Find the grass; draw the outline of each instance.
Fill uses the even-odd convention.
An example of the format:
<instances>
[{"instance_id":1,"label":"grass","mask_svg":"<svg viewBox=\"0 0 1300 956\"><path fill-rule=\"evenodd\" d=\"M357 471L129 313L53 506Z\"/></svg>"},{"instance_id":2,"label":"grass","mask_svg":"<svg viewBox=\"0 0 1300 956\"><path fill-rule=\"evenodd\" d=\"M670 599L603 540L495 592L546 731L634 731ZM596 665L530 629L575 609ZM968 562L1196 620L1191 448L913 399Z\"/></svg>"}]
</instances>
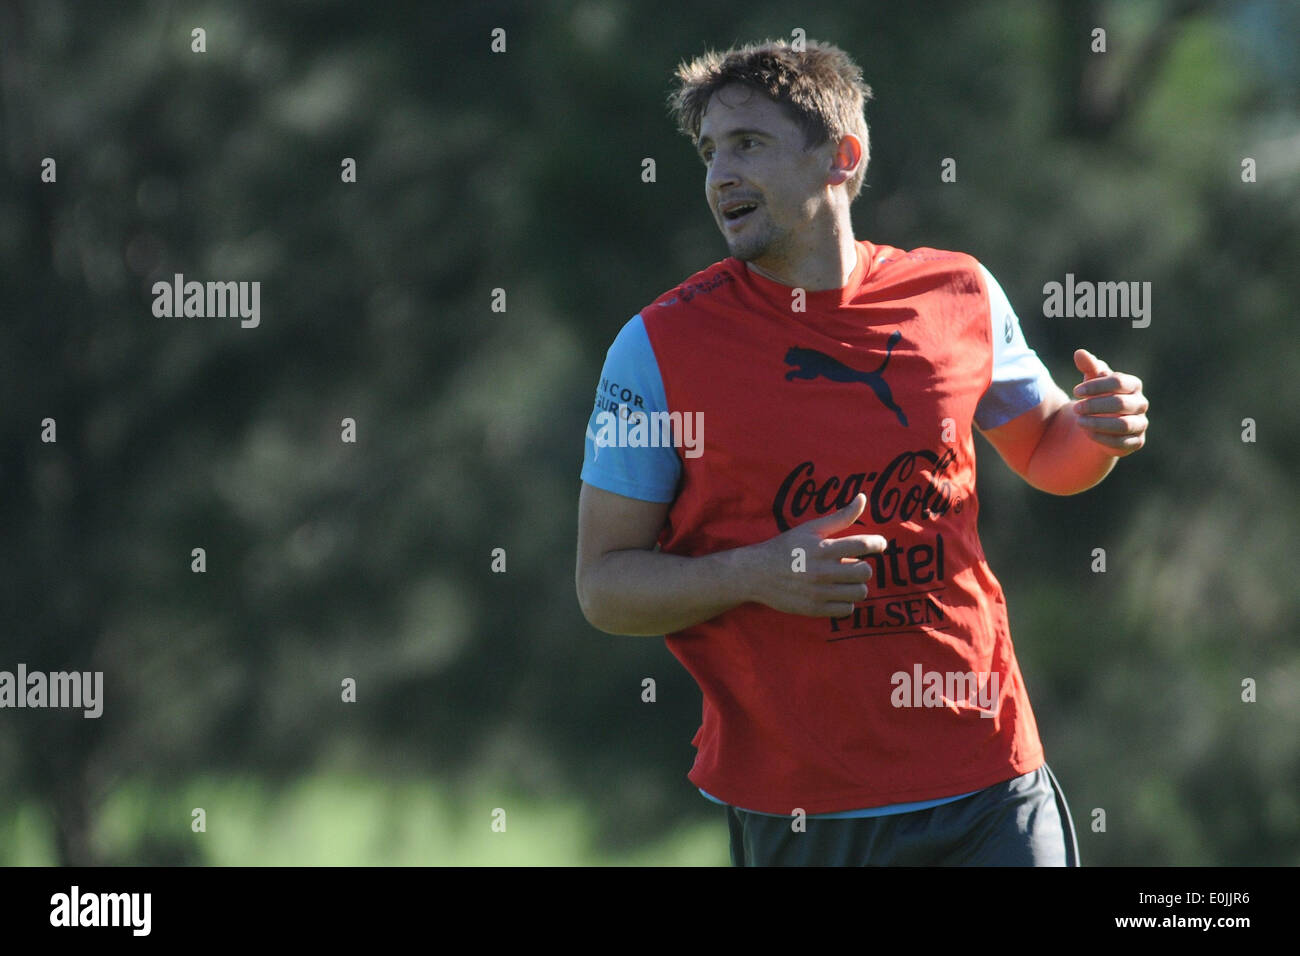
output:
<instances>
[{"instance_id":1,"label":"grass","mask_svg":"<svg viewBox=\"0 0 1300 956\"><path fill-rule=\"evenodd\" d=\"M707 866L728 864L727 833L722 821L687 824L657 840L627 852L613 853L592 844L592 813L577 799L540 799L488 786L461 793L433 780L392 780L322 773L278 789L256 778L200 778L168 791L133 781L114 790L96 819L92 840L100 863L115 865L184 863L223 866ZM28 803L0 816L0 865L55 865L52 821L42 807ZM194 832L195 808L203 809L205 831Z\"/></svg>"}]
</instances>

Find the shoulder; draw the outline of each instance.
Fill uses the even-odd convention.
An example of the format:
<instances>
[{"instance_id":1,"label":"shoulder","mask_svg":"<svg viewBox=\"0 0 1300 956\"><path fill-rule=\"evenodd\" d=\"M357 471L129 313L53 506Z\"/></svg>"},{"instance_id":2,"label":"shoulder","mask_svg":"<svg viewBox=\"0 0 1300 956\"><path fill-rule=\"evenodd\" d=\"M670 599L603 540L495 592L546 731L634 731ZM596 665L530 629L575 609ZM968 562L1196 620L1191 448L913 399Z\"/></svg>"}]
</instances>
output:
<instances>
[{"instance_id":1,"label":"shoulder","mask_svg":"<svg viewBox=\"0 0 1300 956\"><path fill-rule=\"evenodd\" d=\"M737 261L732 258L727 258L695 273L676 286L662 294L640 311L645 323L657 323L669 320L673 317L687 315L707 306L714 301L728 298L737 285Z\"/></svg>"},{"instance_id":2,"label":"shoulder","mask_svg":"<svg viewBox=\"0 0 1300 956\"><path fill-rule=\"evenodd\" d=\"M905 249L879 244L868 245L873 254L871 275L873 279L882 280L911 281L921 277L926 277L957 292L984 295L986 288L980 262L973 256L965 252L927 247Z\"/></svg>"}]
</instances>

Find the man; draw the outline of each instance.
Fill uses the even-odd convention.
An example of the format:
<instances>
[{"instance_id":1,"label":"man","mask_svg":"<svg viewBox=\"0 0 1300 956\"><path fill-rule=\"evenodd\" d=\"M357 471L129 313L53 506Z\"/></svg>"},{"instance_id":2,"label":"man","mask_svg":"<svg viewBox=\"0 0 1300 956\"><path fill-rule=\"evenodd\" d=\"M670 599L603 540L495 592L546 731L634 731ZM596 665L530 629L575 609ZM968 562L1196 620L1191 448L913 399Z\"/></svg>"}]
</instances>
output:
<instances>
[{"instance_id":1,"label":"man","mask_svg":"<svg viewBox=\"0 0 1300 956\"><path fill-rule=\"evenodd\" d=\"M705 198L732 254L665 294L628 322L610 347L588 430L578 530L576 589L588 622L609 634L662 635L699 684L704 707L691 781L727 810L733 864L1078 865L1068 808L1047 766L1010 637L1002 589L985 561L976 532L974 429L980 430L1013 470L1036 488L1062 496L1090 488L1145 441L1147 403L1140 382L1081 349L1074 359L1084 379L1071 402L1026 344L1014 313L994 278L970 255L931 249L907 251L853 239L849 208L861 189L870 151L863 107L871 91L843 50L810 41L801 52L779 42L708 54L678 68L672 111L706 166Z\"/></svg>"}]
</instances>

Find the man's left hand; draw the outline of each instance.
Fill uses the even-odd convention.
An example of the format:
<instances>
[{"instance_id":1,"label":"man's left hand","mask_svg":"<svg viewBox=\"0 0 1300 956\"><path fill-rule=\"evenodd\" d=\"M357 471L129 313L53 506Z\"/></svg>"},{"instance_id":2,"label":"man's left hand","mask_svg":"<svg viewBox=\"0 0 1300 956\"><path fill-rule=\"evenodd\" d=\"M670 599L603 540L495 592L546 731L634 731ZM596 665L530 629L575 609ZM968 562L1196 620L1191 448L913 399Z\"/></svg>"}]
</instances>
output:
<instances>
[{"instance_id":1,"label":"man's left hand","mask_svg":"<svg viewBox=\"0 0 1300 956\"><path fill-rule=\"evenodd\" d=\"M1085 349L1077 349L1074 354L1075 363L1085 380L1074 388L1074 411L1078 423L1092 440L1105 447L1108 453L1117 458L1127 456L1143 447L1148 426L1147 412L1149 405L1143 393L1141 380L1134 375L1113 371L1101 360Z\"/></svg>"}]
</instances>

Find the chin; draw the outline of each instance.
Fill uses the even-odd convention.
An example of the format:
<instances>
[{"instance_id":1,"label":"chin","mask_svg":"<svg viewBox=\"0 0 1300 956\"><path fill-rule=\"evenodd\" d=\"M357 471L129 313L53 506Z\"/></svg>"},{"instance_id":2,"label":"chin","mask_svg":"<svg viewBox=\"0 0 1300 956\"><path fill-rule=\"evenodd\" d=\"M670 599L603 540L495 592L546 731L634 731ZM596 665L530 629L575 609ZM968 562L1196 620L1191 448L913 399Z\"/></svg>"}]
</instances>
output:
<instances>
[{"instance_id":1,"label":"chin","mask_svg":"<svg viewBox=\"0 0 1300 956\"><path fill-rule=\"evenodd\" d=\"M760 244L752 242L746 243L728 243L729 251L734 258L744 262L750 262L760 259L770 251L770 243L764 243Z\"/></svg>"},{"instance_id":2,"label":"chin","mask_svg":"<svg viewBox=\"0 0 1300 956\"><path fill-rule=\"evenodd\" d=\"M733 257L743 262L753 262L778 253L783 244L783 236L776 234L769 229L759 235L755 229L753 234L727 238L728 249Z\"/></svg>"}]
</instances>

